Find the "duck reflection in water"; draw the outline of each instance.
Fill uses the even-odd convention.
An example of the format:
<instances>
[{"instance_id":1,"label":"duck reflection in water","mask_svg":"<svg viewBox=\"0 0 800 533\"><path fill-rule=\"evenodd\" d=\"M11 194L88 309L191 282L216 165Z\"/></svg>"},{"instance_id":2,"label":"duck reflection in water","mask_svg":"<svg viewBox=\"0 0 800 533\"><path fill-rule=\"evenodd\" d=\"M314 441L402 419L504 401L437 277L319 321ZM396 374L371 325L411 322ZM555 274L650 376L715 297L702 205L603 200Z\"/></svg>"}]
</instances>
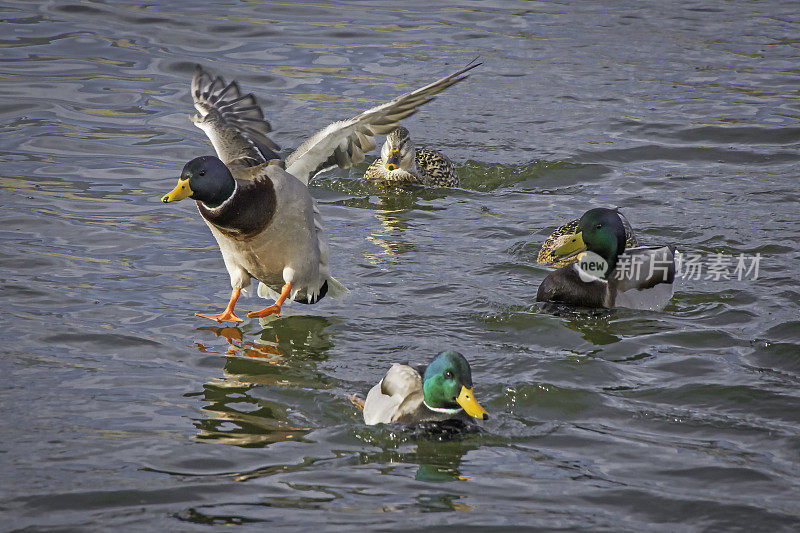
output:
<instances>
[{"instance_id":1,"label":"duck reflection in water","mask_svg":"<svg viewBox=\"0 0 800 533\"><path fill-rule=\"evenodd\" d=\"M366 238L383 249L381 253L367 256L372 263L379 264L397 261L400 255L414 250L414 246L403 236L409 227L409 213L422 207L417 203L420 199L428 201L448 196L446 191L417 188L410 189L382 187L374 202L367 199L363 206L374 211L375 217L381 222L382 230L371 234ZM429 206L421 209L430 210Z\"/></svg>"},{"instance_id":2,"label":"duck reflection in water","mask_svg":"<svg viewBox=\"0 0 800 533\"><path fill-rule=\"evenodd\" d=\"M223 327L205 326L196 329L199 331L209 331L219 338L223 338L228 342L228 346L223 355L265 359L269 360L275 357L281 357L285 355L278 347L279 339L276 334L274 342L263 340L266 335L262 335L262 342L245 341L243 331L237 327ZM205 353L219 353L199 342L194 342L199 350Z\"/></svg>"},{"instance_id":3,"label":"duck reflection in water","mask_svg":"<svg viewBox=\"0 0 800 533\"><path fill-rule=\"evenodd\" d=\"M560 318L563 325L581 335L584 340L596 346L603 346L619 342L624 329L614 325L614 317L620 313L614 309L599 309L579 308L566 304L548 302L543 304L539 304L544 312ZM537 308L533 305L532 309Z\"/></svg>"},{"instance_id":4,"label":"duck reflection in water","mask_svg":"<svg viewBox=\"0 0 800 533\"><path fill-rule=\"evenodd\" d=\"M197 331L224 339L227 345L222 349L215 349L204 339L195 343L201 353L219 353L226 356L222 376L204 383L202 391L187 394L188 397L201 397L203 403L202 410L207 418L194 420L198 430L197 439L241 446L258 447L289 440L300 441L311 431L301 410L291 400L297 390L324 390L331 387L330 379L316 370L317 362L326 360L333 343L325 329L336 321L328 318L293 316L272 323L249 340L246 333L238 327L200 327Z\"/></svg>"},{"instance_id":5,"label":"duck reflection in water","mask_svg":"<svg viewBox=\"0 0 800 533\"><path fill-rule=\"evenodd\" d=\"M470 451L480 448L480 441L475 437L480 430L474 423L467 431L461 421L450 421L446 423L438 422L436 430L429 426L419 425L404 433L399 434L394 432L387 435L369 436L370 444L382 447L382 451L371 453L359 453L360 464L368 464L387 465L379 471L383 474L395 474L409 465L418 465L413 477L419 481L440 482L465 481L470 477L461 473L461 463L464 456ZM399 451L399 446L405 448L410 441L416 442L416 451ZM447 428L448 423L454 423L453 427Z\"/></svg>"},{"instance_id":6,"label":"duck reflection in water","mask_svg":"<svg viewBox=\"0 0 800 533\"><path fill-rule=\"evenodd\" d=\"M413 251L413 246L409 242L402 238L404 230L408 227L408 221L401 213L385 212L376 212L375 216L381 223L383 227L381 231L370 234L366 239L382 248L381 253L367 255L368 259L374 264L391 263L398 261L400 255Z\"/></svg>"}]
</instances>

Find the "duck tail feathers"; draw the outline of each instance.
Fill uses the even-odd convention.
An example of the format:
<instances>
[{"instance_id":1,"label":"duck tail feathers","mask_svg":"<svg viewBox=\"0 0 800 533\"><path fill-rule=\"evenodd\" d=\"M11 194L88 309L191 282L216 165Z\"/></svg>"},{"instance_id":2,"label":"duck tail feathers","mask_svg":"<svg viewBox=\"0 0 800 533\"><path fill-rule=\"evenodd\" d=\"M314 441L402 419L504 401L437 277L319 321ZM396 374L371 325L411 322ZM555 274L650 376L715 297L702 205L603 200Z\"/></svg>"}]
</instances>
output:
<instances>
[{"instance_id":1,"label":"duck tail feathers","mask_svg":"<svg viewBox=\"0 0 800 533\"><path fill-rule=\"evenodd\" d=\"M327 278L328 288L328 295L335 298L340 298L346 296L350 291L336 279L330 276Z\"/></svg>"}]
</instances>

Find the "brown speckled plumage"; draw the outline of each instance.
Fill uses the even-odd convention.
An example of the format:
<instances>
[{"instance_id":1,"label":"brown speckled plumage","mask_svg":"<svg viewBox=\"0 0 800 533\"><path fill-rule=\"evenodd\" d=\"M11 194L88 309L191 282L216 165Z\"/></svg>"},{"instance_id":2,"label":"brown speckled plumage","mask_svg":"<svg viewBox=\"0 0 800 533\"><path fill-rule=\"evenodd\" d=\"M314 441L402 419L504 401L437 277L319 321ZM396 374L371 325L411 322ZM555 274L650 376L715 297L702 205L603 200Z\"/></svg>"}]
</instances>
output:
<instances>
[{"instance_id":1,"label":"brown speckled plumage","mask_svg":"<svg viewBox=\"0 0 800 533\"><path fill-rule=\"evenodd\" d=\"M414 148L407 129L399 127L389 134L381 152L381 157L375 160L366 171L365 175L366 179L398 185L413 184L431 187L458 187L460 182L453 163L443 154L435 150L423 148ZM388 171L387 167L392 150L399 152L398 159L398 168Z\"/></svg>"},{"instance_id":2,"label":"brown speckled plumage","mask_svg":"<svg viewBox=\"0 0 800 533\"><path fill-rule=\"evenodd\" d=\"M572 236L577 230L580 219L575 219L559 227L546 239L542 245L537 258L537 263L555 267L562 267L568 265L577 261L577 256L565 258L558 258L554 257L553 252L556 248L563 244L567 237ZM625 228L626 242L626 248L632 248L638 246L638 240L627 219L623 216L621 218Z\"/></svg>"}]
</instances>

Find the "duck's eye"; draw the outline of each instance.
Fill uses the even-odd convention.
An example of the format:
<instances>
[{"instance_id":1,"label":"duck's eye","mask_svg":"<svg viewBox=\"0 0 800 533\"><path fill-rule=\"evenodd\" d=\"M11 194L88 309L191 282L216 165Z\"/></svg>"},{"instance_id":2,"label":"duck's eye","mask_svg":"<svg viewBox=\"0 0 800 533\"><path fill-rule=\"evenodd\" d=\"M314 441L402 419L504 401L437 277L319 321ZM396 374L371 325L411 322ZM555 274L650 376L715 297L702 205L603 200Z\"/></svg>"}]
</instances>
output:
<instances>
[{"instance_id":1,"label":"duck's eye","mask_svg":"<svg viewBox=\"0 0 800 533\"><path fill-rule=\"evenodd\" d=\"M597 224L596 229L600 229L602 228L602 224Z\"/></svg>"},{"instance_id":2,"label":"duck's eye","mask_svg":"<svg viewBox=\"0 0 800 533\"><path fill-rule=\"evenodd\" d=\"M453 374L451 371L447 371L444 373L444 377L447 379L451 379L453 378Z\"/></svg>"},{"instance_id":3,"label":"duck's eye","mask_svg":"<svg viewBox=\"0 0 800 533\"><path fill-rule=\"evenodd\" d=\"M204 169L202 170L200 170L199 173L200 176L204 176L206 172Z\"/></svg>"}]
</instances>

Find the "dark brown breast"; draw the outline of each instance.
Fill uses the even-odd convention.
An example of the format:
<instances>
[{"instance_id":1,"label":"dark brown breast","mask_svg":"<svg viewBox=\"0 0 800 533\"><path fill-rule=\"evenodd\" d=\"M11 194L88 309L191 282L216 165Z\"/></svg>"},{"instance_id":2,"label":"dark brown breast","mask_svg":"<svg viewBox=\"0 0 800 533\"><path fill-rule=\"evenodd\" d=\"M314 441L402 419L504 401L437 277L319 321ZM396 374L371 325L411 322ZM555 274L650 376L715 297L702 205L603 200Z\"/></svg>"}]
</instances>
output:
<instances>
[{"instance_id":1,"label":"dark brown breast","mask_svg":"<svg viewBox=\"0 0 800 533\"><path fill-rule=\"evenodd\" d=\"M584 307L605 307L605 296L607 292L607 285L600 281L585 282L581 280L573 265L570 264L548 274L539 287L536 300L542 302L549 302L564 303Z\"/></svg>"},{"instance_id":2,"label":"dark brown breast","mask_svg":"<svg viewBox=\"0 0 800 533\"><path fill-rule=\"evenodd\" d=\"M276 207L276 199L275 190L271 180L265 176L252 181L243 181L237 180L237 186L233 196L219 208L211 209L201 202L196 202L201 215L226 236L235 240L244 241L252 239L268 227L275 213Z\"/></svg>"}]
</instances>

